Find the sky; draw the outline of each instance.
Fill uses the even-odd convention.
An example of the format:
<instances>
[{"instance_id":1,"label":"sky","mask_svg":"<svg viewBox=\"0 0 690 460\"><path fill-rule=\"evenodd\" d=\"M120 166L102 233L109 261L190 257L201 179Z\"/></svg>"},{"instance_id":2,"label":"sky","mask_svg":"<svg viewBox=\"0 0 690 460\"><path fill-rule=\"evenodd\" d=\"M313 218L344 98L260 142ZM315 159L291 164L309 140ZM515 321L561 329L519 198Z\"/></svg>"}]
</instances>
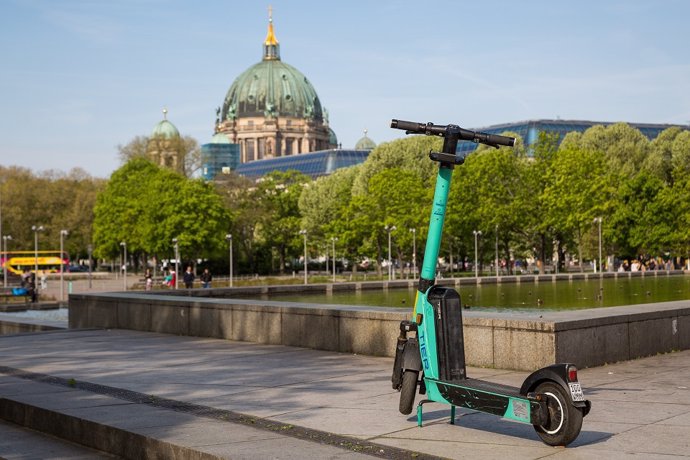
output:
<instances>
[{"instance_id":1,"label":"sky","mask_svg":"<svg viewBox=\"0 0 690 460\"><path fill-rule=\"evenodd\" d=\"M689 0L543 0L424 1L354 0L331 2L304 0L237 1L233 0L0 0L0 166L24 166L36 173L82 169L92 176L106 178L121 165L117 145L125 145L138 136L148 136L168 108L168 118L182 134L207 144L213 134L214 115L236 77L262 59L262 44L267 32L269 3L282 60L301 71L313 84L343 148L352 148L365 130L377 144L404 136L403 132L389 128L391 118L475 128L532 119L562 119L648 123L690 124L690 31L687 26Z\"/></svg>"}]
</instances>

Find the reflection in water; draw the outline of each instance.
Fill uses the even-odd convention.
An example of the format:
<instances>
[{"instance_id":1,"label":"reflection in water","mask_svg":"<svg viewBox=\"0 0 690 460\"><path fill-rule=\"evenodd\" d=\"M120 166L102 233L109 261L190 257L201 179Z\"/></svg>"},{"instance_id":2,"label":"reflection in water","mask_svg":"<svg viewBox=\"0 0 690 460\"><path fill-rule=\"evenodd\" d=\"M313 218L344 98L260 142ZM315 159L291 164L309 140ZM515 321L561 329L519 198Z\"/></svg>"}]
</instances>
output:
<instances>
[{"instance_id":1,"label":"reflection in water","mask_svg":"<svg viewBox=\"0 0 690 460\"><path fill-rule=\"evenodd\" d=\"M690 299L690 276L664 276L655 277L651 276L620 279L612 278L589 280L557 281L474 285L468 286L464 285L458 288L464 307L481 311L528 311L582 309ZM416 291L404 289L346 292L338 291L332 294L298 294L272 295L269 300L354 305L405 307L412 308Z\"/></svg>"}]
</instances>

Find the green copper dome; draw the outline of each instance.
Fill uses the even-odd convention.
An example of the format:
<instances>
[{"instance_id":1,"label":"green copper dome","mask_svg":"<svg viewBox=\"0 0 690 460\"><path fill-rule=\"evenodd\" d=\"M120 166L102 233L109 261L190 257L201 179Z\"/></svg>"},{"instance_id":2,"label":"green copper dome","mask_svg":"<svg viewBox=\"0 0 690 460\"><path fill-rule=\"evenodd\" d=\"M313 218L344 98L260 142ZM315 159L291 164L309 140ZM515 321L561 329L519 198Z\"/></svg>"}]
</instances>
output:
<instances>
[{"instance_id":1,"label":"green copper dome","mask_svg":"<svg viewBox=\"0 0 690 460\"><path fill-rule=\"evenodd\" d=\"M376 143L367 136L368 130L364 129L364 136L356 143L355 148L357 150L372 150L376 147Z\"/></svg>"},{"instance_id":2,"label":"green copper dome","mask_svg":"<svg viewBox=\"0 0 690 460\"><path fill-rule=\"evenodd\" d=\"M160 121L154 128L152 132L151 137L163 137L168 139L178 137L180 137L179 131L171 122L167 120L167 109L163 109L164 116L164 120Z\"/></svg>"},{"instance_id":3,"label":"green copper dome","mask_svg":"<svg viewBox=\"0 0 690 460\"><path fill-rule=\"evenodd\" d=\"M228 137L224 134L220 133L216 133L211 139L210 143L213 144L229 144L231 143Z\"/></svg>"},{"instance_id":4,"label":"green copper dome","mask_svg":"<svg viewBox=\"0 0 690 460\"><path fill-rule=\"evenodd\" d=\"M262 61L252 66L236 78L228 91L223 104L221 115L221 121L247 117L291 117L311 119L323 123L323 113L321 103L314 88L306 77L298 70L280 60L279 45L273 32L272 19L269 23L269 31L263 45L264 53Z\"/></svg>"}]
</instances>

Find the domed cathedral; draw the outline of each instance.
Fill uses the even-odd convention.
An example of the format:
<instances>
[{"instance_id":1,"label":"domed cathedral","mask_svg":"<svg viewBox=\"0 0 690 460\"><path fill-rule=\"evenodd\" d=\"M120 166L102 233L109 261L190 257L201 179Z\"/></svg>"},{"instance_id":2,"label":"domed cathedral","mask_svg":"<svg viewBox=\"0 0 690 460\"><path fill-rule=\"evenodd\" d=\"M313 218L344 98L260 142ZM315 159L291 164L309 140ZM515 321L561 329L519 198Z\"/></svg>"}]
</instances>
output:
<instances>
[{"instance_id":1,"label":"domed cathedral","mask_svg":"<svg viewBox=\"0 0 690 460\"><path fill-rule=\"evenodd\" d=\"M334 132L329 128L327 111L322 106L315 89L309 81L300 71L281 60L279 43L275 35L271 11L269 7L268 33L263 44L263 60L245 71L232 83L221 108L217 108L216 131L227 135L231 142L239 144L242 163L263 159L287 156L337 147L337 139Z\"/></svg>"},{"instance_id":2,"label":"domed cathedral","mask_svg":"<svg viewBox=\"0 0 690 460\"><path fill-rule=\"evenodd\" d=\"M182 174L184 173L184 146L179 131L167 118L168 109L163 109L164 119L155 126L148 141L147 150L147 154L151 161L159 166L171 169Z\"/></svg>"}]
</instances>

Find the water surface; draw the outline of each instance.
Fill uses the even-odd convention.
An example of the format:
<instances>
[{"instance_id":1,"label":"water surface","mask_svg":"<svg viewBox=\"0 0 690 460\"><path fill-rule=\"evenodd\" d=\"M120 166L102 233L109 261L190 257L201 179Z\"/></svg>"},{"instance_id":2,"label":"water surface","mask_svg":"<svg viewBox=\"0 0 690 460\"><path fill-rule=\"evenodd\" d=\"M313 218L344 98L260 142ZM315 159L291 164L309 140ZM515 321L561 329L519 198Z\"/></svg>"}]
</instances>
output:
<instances>
[{"instance_id":1,"label":"water surface","mask_svg":"<svg viewBox=\"0 0 690 460\"><path fill-rule=\"evenodd\" d=\"M658 277L650 276L630 278L610 278L591 280L571 280L496 284L464 285L458 288L464 307L481 311L501 311L524 312L564 310L595 308L690 299L690 277L681 275L673 276L662 275ZM415 289L388 289L390 290L340 291L330 294L279 294L263 298L267 299L281 301L377 306L404 307L412 307L416 293Z\"/></svg>"}]
</instances>

